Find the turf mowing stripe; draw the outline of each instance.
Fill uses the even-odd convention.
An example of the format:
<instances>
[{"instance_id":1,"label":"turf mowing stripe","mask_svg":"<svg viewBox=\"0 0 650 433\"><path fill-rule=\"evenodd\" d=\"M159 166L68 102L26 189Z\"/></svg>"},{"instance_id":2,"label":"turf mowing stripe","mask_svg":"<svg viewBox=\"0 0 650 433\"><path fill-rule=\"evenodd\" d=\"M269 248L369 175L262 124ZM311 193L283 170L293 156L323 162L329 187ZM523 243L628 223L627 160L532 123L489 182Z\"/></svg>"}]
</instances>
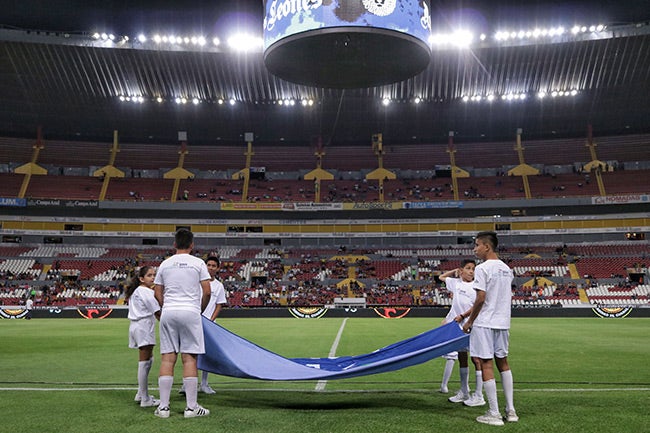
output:
<instances>
[{"instance_id":1,"label":"turf mowing stripe","mask_svg":"<svg viewBox=\"0 0 650 433\"><path fill-rule=\"evenodd\" d=\"M335 356L337 348L339 344L340 340L348 318L346 317L343 321L338 331L337 335L335 339L328 355L330 358ZM327 383L327 380L321 380L316 384L315 391L323 391Z\"/></svg>"}]
</instances>

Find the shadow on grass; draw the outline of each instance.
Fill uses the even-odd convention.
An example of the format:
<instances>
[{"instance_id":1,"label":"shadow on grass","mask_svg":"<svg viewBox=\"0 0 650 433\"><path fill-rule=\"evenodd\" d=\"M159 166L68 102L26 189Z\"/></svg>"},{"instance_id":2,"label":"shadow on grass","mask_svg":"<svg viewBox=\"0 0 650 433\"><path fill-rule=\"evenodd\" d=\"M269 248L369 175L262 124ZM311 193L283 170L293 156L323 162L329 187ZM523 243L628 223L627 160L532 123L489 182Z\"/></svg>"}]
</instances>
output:
<instances>
[{"instance_id":1,"label":"shadow on grass","mask_svg":"<svg viewBox=\"0 0 650 433\"><path fill-rule=\"evenodd\" d=\"M396 409L429 412L433 410L453 410L455 405L448 403L445 399L432 405L431 396L382 393L375 394L355 393L327 393L305 392L271 392L265 391L260 393L250 392L226 392L212 396L199 397L208 404L211 400L221 407L259 409L273 408L306 411L331 411L367 409L371 410L378 409Z\"/></svg>"}]
</instances>

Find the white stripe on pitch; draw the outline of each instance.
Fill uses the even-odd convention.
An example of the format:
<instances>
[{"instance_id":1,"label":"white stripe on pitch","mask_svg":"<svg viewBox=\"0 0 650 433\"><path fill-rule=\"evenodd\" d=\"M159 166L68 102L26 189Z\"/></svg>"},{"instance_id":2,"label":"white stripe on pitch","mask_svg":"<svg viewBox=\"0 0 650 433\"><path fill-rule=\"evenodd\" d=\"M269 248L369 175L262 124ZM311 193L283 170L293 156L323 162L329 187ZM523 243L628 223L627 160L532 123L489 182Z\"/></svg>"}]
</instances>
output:
<instances>
[{"instance_id":1,"label":"white stripe on pitch","mask_svg":"<svg viewBox=\"0 0 650 433\"><path fill-rule=\"evenodd\" d=\"M341 338L344 328L348 319L349 318L345 317L338 331L337 335L335 339L328 355L330 358L335 356L337 348ZM317 391L323 391L327 383L327 380L321 380L317 382L315 389Z\"/></svg>"},{"instance_id":2,"label":"white stripe on pitch","mask_svg":"<svg viewBox=\"0 0 650 433\"><path fill-rule=\"evenodd\" d=\"M40 392L91 391L137 391L137 387L63 387L59 388L55 387L50 388L40 387L0 387L0 391L18 391L25 392L36 391ZM514 392L537 392L541 393L550 392L616 392L625 391L646 392L650 391L650 387L636 387L626 388L557 388L535 389L522 389L516 388ZM404 389L348 390L339 390L325 391L333 394L342 393L389 393L393 394L404 393L434 393L435 390L411 389L413 390ZM239 392L309 392L309 391L297 389L267 388L221 388L216 390L218 393ZM158 389L150 387L151 391Z\"/></svg>"}]
</instances>

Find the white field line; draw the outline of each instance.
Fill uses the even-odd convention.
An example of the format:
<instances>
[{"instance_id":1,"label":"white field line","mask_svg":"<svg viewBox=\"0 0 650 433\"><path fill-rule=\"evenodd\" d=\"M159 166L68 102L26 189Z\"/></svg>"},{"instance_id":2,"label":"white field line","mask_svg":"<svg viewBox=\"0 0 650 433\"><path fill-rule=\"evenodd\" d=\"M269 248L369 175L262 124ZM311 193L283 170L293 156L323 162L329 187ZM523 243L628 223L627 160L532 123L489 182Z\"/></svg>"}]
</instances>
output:
<instances>
[{"instance_id":1,"label":"white field line","mask_svg":"<svg viewBox=\"0 0 650 433\"><path fill-rule=\"evenodd\" d=\"M64 392L71 391L75 392L86 391L137 391L137 386L127 387L105 387L99 386L91 387L0 387L0 391L41 392ZM618 392L622 391L649 392L650 387L629 387L613 388L555 388L533 389L522 389L516 388L514 392L529 392L533 393L562 392ZM437 390L427 389L423 389L401 390L397 389L375 390L340 390L325 391L333 394L342 393L365 393L370 394L374 393L381 394L390 393L394 394L403 393L414 393L435 394ZM221 388L216 390L218 393L239 392L292 392L301 393L314 391L296 389L266 388ZM157 388L150 387L151 390L157 390ZM323 392L321 389L316 391Z\"/></svg>"},{"instance_id":2,"label":"white field line","mask_svg":"<svg viewBox=\"0 0 650 433\"><path fill-rule=\"evenodd\" d=\"M338 331L337 335L329 352L328 357L333 357L336 355L336 351L339 344L340 340L348 318L346 317L343 321ZM326 379L317 382L315 389L317 391L323 391L327 383Z\"/></svg>"}]
</instances>

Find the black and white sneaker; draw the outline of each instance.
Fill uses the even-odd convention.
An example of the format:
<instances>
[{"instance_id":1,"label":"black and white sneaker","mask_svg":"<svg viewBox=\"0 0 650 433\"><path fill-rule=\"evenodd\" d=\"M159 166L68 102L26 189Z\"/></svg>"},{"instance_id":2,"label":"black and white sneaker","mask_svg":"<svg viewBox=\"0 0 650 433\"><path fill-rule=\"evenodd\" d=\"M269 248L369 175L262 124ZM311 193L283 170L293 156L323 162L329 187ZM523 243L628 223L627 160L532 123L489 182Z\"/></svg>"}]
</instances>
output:
<instances>
[{"instance_id":1,"label":"black and white sneaker","mask_svg":"<svg viewBox=\"0 0 650 433\"><path fill-rule=\"evenodd\" d=\"M154 415L160 418L169 418L170 414L170 410L169 407L159 407L154 411Z\"/></svg>"},{"instance_id":2,"label":"black and white sneaker","mask_svg":"<svg viewBox=\"0 0 650 433\"><path fill-rule=\"evenodd\" d=\"M185 418L189 418L207 416L211 413L210 412L209 410L197 404L193 409L187 408L185 408L184 415Z\"/></svg>"}]
</instances>

